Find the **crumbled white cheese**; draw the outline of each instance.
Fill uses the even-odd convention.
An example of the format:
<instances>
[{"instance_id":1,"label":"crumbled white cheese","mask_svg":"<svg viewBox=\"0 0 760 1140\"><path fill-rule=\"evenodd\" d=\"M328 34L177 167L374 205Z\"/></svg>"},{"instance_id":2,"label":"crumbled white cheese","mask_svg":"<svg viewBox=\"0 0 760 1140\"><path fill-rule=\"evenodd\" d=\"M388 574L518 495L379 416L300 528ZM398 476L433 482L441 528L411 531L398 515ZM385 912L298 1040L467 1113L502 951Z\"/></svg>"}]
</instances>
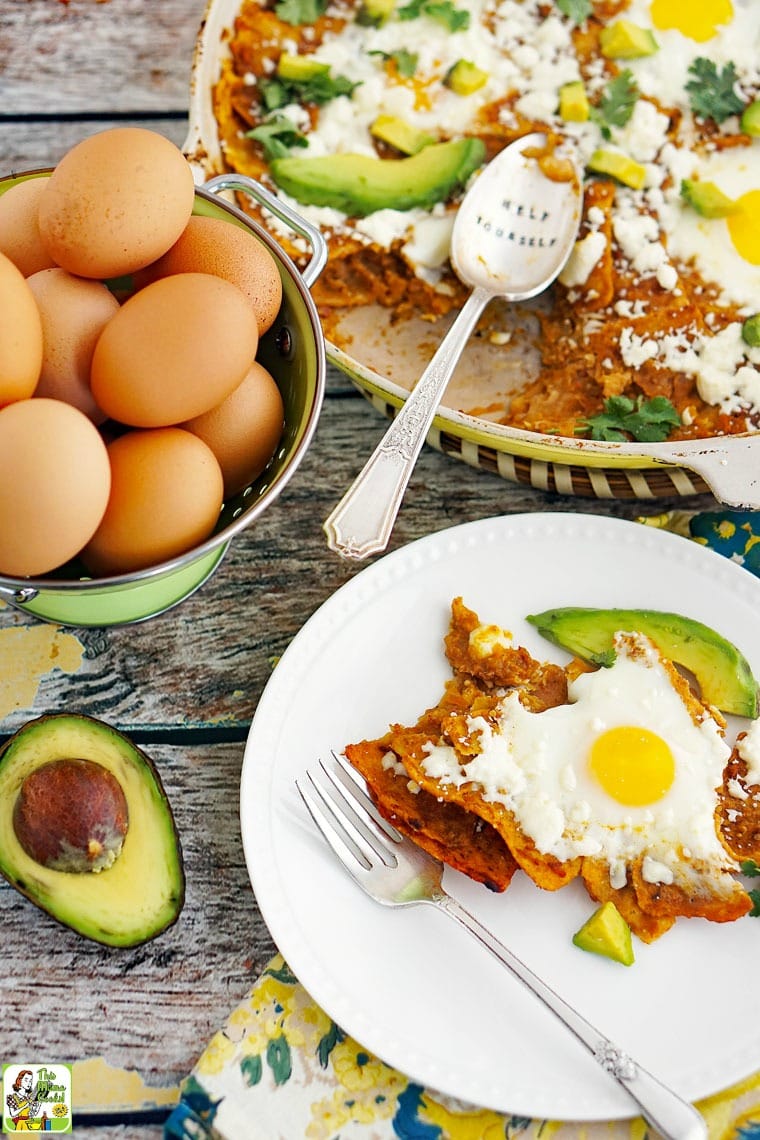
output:
<instances>
[{"instance_id":1,"label":"crumbled white cheese","mask_svg":"<svg viewBox=\"0 0 760 1140\"><path fill-rule=\"evenodd\" d=\"M658 109L655 104L645 98L640 98L635 103L630 119L626 125L615 132L615 141L630 157L641 163L652 163L666 140L669 123L669 117Z\"/></svg>"},{"instance_id":2,"label":"crumbled white cheese","mask_svg":"<svg viewBox=\"0 0 760 1140\"><path fill-rule=\"evenodd\" d=\"M512 635L506 630L494 624L480 624L471 631L468 641L470 648L480 657L489 656L497 646L509 649L513 647Z\"/></svg>"},{"instance_id":3,"label":"crumbled white cheese","mask_svg":"<svg viewBox=\"0 0 760 1140\"><path fill-rule=\"evenodd\" d=\"M735 799L745 800L749 798L747 791L742 785L738 779L732 779L727 782L727 789L729 794Z\"/></svg>"},{"instance_id":4,"label":"crumbled white cheese","mask_svg":"<svg viewBox=\"0 0 760 1140\"><path fill-rule=\"evenodd\" d=\"M632 368L636 369L649 360L655 359L658 354L658 345L656 340L637 335L632 328L627 326L622 329L619 342L622 357L625 364Z\"/></svg>"},{"instance_id":5,"label":"crumbled white cheese","mask_svg":"<svg viewBox=\"0 0 760 1140\"><path fill-rule=\"evenodd\" d=\"M401 252L411 263L429 269L439 269L448 262L451 246L451 237L454 220L454 213L439 216L429 215L421 218L413 225L411 238L402 246Z\"/></svg>"},{"instance_id":6,"label":"crumbled white cheese","mask_svg":"<svg viewBox=\"0 0 760 1140\"><path fill-rule=\"evenodd\" d=\"M397 755L391 751L387 751L383 756L381 760L381 766L384 771L393 771L394 775L407 776L405 767Z\"/></svg>"},{"instance_id":7,"label":"crumbled white cheese","mask_svg":"<svg viewBox=\"0 0 760 1140\"><path fill-rule=\"evenodd\" d=\"M760 718L751 722L744 737L738 742L737 747L739 755L747 764L747 772L744 778L746 784L751 786L760 785Z\"/></svg>"},{"instance_id":8,"label":"crumbled white cheese","mask_svg":"<svg viewBox=\"0 0 760 1140\"><path fill-rule=\"evenodd\" d=\"M586 283L594 267L605 252L607 243L604 234L597 230L592 230L582 239L576 242L568 260L559 276L560 282L568 288L577 287Z\"/></svg>"},{"instance_id":9,"label":"crumbled white cheese","mask_svg":"<svg viewBox=\"0 0 760 1140\"><path fill-rule=\"evenodd\" d=\"M647 855L645 855L642 861L641 873L643 881L653 884L661 883L667 885L672 884L674 880L673 870L666 864Z\"/></svg>"}]
</instances>

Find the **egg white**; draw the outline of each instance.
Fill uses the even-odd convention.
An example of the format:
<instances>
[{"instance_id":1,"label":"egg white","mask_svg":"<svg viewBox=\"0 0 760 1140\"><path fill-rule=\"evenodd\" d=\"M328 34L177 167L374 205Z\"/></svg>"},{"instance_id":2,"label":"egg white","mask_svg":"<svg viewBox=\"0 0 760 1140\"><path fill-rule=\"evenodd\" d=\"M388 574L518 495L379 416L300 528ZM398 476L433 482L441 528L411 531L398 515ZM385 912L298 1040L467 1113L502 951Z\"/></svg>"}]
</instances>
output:
<instances>
[{"instance_id":1,"label":"egg white","mask_svg":"<svg viewBox=\"0 0 760 1140\"><path fill-rule=\"evenodd\" d=\"M565 863L582 854L607 861L613 886L625 884L627 866L641 855L660 866L663 882L687 859L722 871L734 866L716 835L714 816L718 789L730 751L717 722L707 714L696 724L653 646L638 634L619 635L614 665L581 675L569 685L569 703L534 714L521 705L516 691L505 696L496 728L481 718L471 719L470 730L480 733L481 753L462 765L451 746L430 746L424 765L427 774L457 785L471 782L480 787L483 799L504 804L539 851ZM588 759L592 743L601 733L618 726L641 726L654 732L668 745L675 760L675 776L669 789L659 800L644 807L625 806L609 796L589 772Z\"/></svg>"}]
</instances>

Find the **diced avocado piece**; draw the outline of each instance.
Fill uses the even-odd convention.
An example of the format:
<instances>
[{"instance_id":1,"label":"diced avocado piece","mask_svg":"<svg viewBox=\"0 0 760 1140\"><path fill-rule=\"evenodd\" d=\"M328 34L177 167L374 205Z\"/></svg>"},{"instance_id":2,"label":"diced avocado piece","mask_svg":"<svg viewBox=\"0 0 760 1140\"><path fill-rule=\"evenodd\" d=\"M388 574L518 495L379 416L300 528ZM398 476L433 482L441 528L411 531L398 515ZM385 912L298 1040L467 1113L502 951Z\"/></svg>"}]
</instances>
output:
<instances>
[{"instance_id":1,"label":"diced avocado piece","mask_svg":"<svg viewBox=\"0 0 760 1140\"><path fill-rule=\"evenodd\" d=\"M381 209L407 210L417 207L425 209L449 198L486 159L485 143L479 138L465 138L428 146L413 156L401 159L380 159L368 155L348 153L310 158L288 157L272 160L270 173L277 186L303 204L331 207L351 216L365 216Z\"/></svg>"},{"instance_id":2,"label":"diced avocado piece","mask_svg":"<svg viewBox=\"0 0 760 1140\"><path fill-rule=\"evenodd\" d=\"M598 908L576 933L571 941L582 950L605 956L626 966L632 965L635 961L630 928L612 901L607 901Z\"/></svg>"},{"instance_id":3,"label":"diced avocado piece","mask_svg":"<svg viewBox=\"0 0 760 1140\"><path fill-rule=\"evenodd\" d=\"M169 802L154 763L124 735L102 722L80 714L52 714L27 723L10 738L0 753L0 873L11 885L55 919L86 938L111 946L135 946L155 937L175 922L184 904L185 882L181 846Z\"/></svg>"},{"instance_id":4,"label":"diced avocado piece","mask_svg":"<svg viewBox=\"0 0 760 1140\"><path fill-rule=\"evenodd\" d=\"M756 137L760 136L760 98L749 104L742 113L740 121L740 127L743 132L751 136Z\"/></svg>"},{"instance_id":5,"label":"diced avocado piece","mask_svg":"<svg viewBox=\"0 0 760 1140\"><path fill-rule=\"evenodd\" d=\"M435 137L421 129L416 127L399 117L388 115L381 115L370 125L370 132L372 136L379 139L405 154L410 155L416 154L425 147L435 142Z\"/></svg>"},{"instance_id":6,"label":"diced avocado piece","mask_svg":"<svg viewBox=\"0 0 760 1140\"><path fill-rule=\"evenodd\" d=\"M600 46L602 55L610 59L630 59L648 56L656 52L659 46L652 31L622 18L603 28L600 33Z\"/></svg>"},{"instance_id":7,"label":"diced avocado piece","mask_svg":"<svg viewBox=\"0 0 760 1140\"><path fill-rule=\"evenodd\" d=\"M526 618L545 638L584 660L600 666L610 666L615 658L613 638L616 631L639 632L650 638L664 657L689 670L697 678L703 700L726 713L753 718L758 715L758 684L746 659L737 647L713 629L693 619L672 612L635 609L565 607L530 615Z\"/></svg>"},{"instance_id":8,"label":"diced avocado piece","mask_svg":"<svg viewBox=\"0 0 760 1140\"><path fill-rule=\"evenodd\" d=\"M703 217L712 218L722 218L737 213L740 208L735 201L730 198L712 181L702 181L690 179L685 179L681 181L680 194L684 201Z\"/></svg>"},{"instance_id":9,"label":"diced avocado piece","mask_svg":"<svg viewBox=\"0 0 760 1140\"><path fill-rule=\"evenodd\" d=\"M319 75L327 75L330 70L330 65L316 60L310 56L283 52L278 60L277 69L277 75L282 79L297 82L304 82L312 79Z\"/></svg>"},{"instance_id":10,"label":"diced avocado piece","mask_svg":"<svg viewBox=\"0 0 760 1140\"><path fill-rule=\"evenodd\" d=\"M587 168L594 173L604 174L614 178L621 183L634 189L639 189L643 186L646 176L646 170L644 166L620 152L607 149L596 149L587 162Z\"/></svg>"},{"instance_id":11,"label":"diced avocado piece","mask_svg":"<svg viewBox=\"0 0 760 1140\"><path fill-rule=\"evenodd\" d=\"M581 122L589 120L590 110L589 101L583 83L579 81L575 81L564 84L559 90L559 113L564 122Z\"/></svg>"},{"instance_id":12,"label":"diced avocado piece","mask_svg":"<svg viewBox=\"0 0 760 1140\"><path fill-rule=\"evenodd\" d=\"M444 79L444 84L457 94L465 96L473 93L485 85L489 77L488 72L484 71L472 62L461 58L449 69Z\"/></svg>"},{"instance_id":13,"label":"diced avocado piece","mask_svg":"<svg viewBox=\"0 0 760 1140\"><path fill-rule=\"evenodd\" d=\"M386 23L395 10L396 0L364 0L359 9L356 18L358 23L363 26L370 26L379 27Z\"/></svg>"},{"instance_id":14,"label":"diced avocado piece","mask_svg":"<svg viewBox=\"0 0 760 1140\"><path fill-rule=\"evenodd\" d=\"M741 332L743 341L751 347L760 347L760 312L745 319L743 323Z\"/></svg>"}]
</instances>

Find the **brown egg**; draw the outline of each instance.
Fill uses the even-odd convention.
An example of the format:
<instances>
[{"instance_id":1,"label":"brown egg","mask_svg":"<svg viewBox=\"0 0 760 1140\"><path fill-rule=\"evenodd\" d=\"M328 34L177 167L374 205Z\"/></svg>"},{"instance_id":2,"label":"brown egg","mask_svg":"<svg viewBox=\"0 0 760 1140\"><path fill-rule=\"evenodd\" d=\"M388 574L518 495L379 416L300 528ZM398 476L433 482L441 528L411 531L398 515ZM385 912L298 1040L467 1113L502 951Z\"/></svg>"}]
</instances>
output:
<instances>
[{"instance_id":1,"label":"brown egg","mask_svg":"<svg viewBox=\"0 0 760 1140\"><path fill-rule=\"evenodd\" d=\"M183 231L192 212L195 193L191 168L179 149L164 136L140 127L120 127L94 134L72 147L57 164L39 200L39 224L42 241L56 264L77 275L101 279L129 274L153 261L169 249Z\"/></svg>"},{"instance_id":2,"label":"brown egg","mask_svg":"<svg viewBox=\"0 0 760 1140\"><path fill-rule=\"evenodd\" d=\"M79 410L57 400L35 398L15 402L0 410L0 573L21 577L45 574L66 562L77 554L94 533L103 516L109 498L110 470L106 448L96 428Z\"/></svg>"},{"instance_id":3,"label":"brown egg","mask_svg":"<svg viewBox=\"0 0 760 1140\"><path fill-rule=\"evenodd\" d=\"M136 571L178 556L209 537L217 521L223 500L223 480L219 465L210 449L197 437L179 428L170 427L143 431L130 431L113 441L108 448L111 470L111 493L102 523L81 555L85 564L95 575L102 576Z\"/></svg>"},{"instance_id":4,"label":"brown egg","mask_svg":"<svg viewBox=\"0 0 760 1140\"><path fill-rule=\"evenodd\" d=\"M135 293L106 325L94 350L91 373L91 388L97 404L108 416L135 427L156 427L177 424L209 410L230 394L243 378L255 356L258 343L257 321L249 303L238 287L211 274L181 274L161 279Z\"/></svg>"},{"instance_id":5,"label":"brown egg","mask_svg":"<svg viewBox=\"0 0 760 1140\"><path fill-rule=\"evenodd\" d=\"M183 426L203 440L211 448L220 464L224 479L224 493L227 498L243 489L262 472L272 457L282 434L284 423L284 408L281 394L272 375L259 364L255 362L237 388L219 405L202 415L186 422Z\"/></svg>"},{"instance_id":6,"label":"brown egg","mask_svg":"<svg viewBox=\"0 0 760 1140\"><path fill-rule=\"evenodd\" d=\"M250 300L256 313L260 337L271 327L279 311L282 299L282 283L276 260L263 243L248 230L222 219L203 216L193 216L177 241L168 252L146 271L151 280L177 273L200 272L215 274L236 284Z\"/></svg>"},{"instance_id":7,"label":"brown egg","mask_svg":"<svg viewBox=\"0 0 760 1140\"><path fill-rule=\"evenodd\" d=\"M102 423L106 417L94 400L90 387L90 368L96 343L105 325L119 309L119 303L103 283L75 276L60 268L50 268L36 273L26 279L40 310L43 333L43 359L40 380L33 395L60 399L77 407L96 424Z\"/></svg>"},{"instance_id":8,"label":"brown egg","mask_svg":"<svg viewBox=\"0 0 760 1140\"><path fill-rule=\"evenodd\" d=\"M25 277L43 269L52 267L55 263L42 242L38 221L38 203L47 182L46 175L27 179L12 185L0 195L0 251L10 258Z\"/></svg>"},{"instance_id":9,"label":"brown egg","mask_svg":"<svg viewBox=\"0 0 760 1140\"><path fill-rule=\"evenodd\" d=\"M0 407L13 401L25 399L32 395L39 380L43 356L42 324L39 310L33 294L21 272L8 257L0 252Z\"/></svg>"}]
</instances>

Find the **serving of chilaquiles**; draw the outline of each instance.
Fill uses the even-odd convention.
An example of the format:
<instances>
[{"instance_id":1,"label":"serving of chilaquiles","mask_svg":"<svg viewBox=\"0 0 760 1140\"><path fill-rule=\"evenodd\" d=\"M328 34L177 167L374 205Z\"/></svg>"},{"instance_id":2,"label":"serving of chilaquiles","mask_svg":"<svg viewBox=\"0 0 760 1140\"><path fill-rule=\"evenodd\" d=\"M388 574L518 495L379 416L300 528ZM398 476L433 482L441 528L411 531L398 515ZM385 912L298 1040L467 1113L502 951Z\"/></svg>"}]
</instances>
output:
<instances>
[{"instance_id":1,"label":"serving of chilaquiles","mask_svg":"<svg viewBox=\"0 0 760 1140\"><path fill-rule=\"evenodd\" d=\"M536 659L505 630L486 623L459 598L454 598L444 646L452 674L439 701L411 725L392 724L384 736L346 744L344 754L363 777L381 814L423 849L495 892L507 890L515 873L523 872L542 890L557 891L578 879L595 902L611 902L642 942L653 942L671 928L679 915L729 923L749 913L754 901L741 882L741 873L760 856L760 720L751 721L729 744L721 711L702 703L670 660L644 634L622 630L615 635L616 658L610 667L590 668L574 658L566 667Z\"/></svg>"}]
</instances>

